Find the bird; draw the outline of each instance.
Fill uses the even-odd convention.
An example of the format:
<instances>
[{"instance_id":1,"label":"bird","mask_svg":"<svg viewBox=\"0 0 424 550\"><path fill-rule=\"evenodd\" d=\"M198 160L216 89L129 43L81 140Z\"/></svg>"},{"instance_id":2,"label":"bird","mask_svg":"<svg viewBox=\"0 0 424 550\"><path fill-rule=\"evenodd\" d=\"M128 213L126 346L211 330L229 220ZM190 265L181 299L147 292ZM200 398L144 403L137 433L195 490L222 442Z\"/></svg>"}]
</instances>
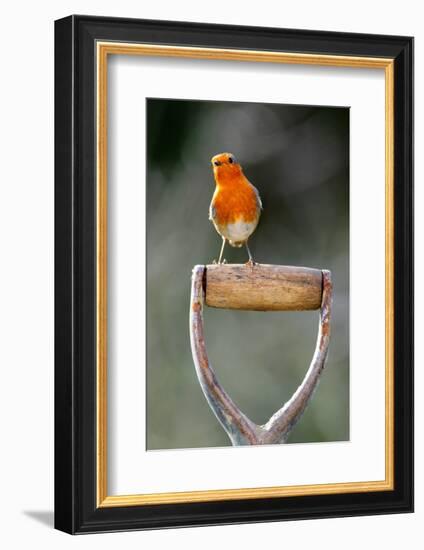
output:
<instances>
[{"instance_id":1,"label":"bird","mask_svg":"<svg viewBox=\"0 0 424 550\"><path fill-rule=\"evenodd\" d=\"M262 204L258 190L251 184L244 174L240 164L232 153L224 152L212 157L211 161L216 186L209 209L209 217L218 233L222 238L222 246L217 264L226 263L222 261L226 241L233 247L241 247L245 244L249 258L247 265L255 266L248 244L248 240L257 227L261 214Z\"/></svg>"}]
</instances>

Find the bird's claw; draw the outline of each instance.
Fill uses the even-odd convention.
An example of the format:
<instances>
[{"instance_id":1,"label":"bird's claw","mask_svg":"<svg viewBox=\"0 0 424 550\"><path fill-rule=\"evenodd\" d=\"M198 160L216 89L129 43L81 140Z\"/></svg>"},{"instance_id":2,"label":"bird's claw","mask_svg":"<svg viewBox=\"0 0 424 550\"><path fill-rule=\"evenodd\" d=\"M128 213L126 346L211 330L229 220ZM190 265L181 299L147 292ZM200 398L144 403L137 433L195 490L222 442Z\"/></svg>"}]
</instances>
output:
<instances>
[{"instance_id":1,"label":"bird's claw","mask_svg":"<svg viewBox=\"0 0 424 550\"><path fill-rule=\"evenodd\" d=\"M259 264L252 259L250 259L244 264L247 266L252 268L256 265L257 265Z\"/></svg>"},{"instance_id":2,"label":"bird's claw","mask_svg":"<svg viewBox=\"0 0 424 550\"><path fill-rule=\"evenodd\" d=\"M218 262L215 258L212 263L212 264L217 265L222 265L227 263L227 260L226 259L222 260L224 261Z\"/></svg>"}]
</instances>

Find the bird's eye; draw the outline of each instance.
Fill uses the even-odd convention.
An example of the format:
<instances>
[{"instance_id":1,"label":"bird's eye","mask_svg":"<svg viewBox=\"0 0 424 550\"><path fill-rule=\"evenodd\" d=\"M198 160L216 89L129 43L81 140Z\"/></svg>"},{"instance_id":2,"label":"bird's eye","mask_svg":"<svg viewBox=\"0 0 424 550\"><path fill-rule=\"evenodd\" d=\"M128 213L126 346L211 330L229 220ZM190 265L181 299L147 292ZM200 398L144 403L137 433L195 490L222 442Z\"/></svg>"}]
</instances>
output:
<instances>
[{"instance_id":1,"label":"bird's eye","mask_svg":"<svg viewBox=\"0 0 424 550\"><path fill-rule=\"evenodd\" d=\"M234 158L233 157L229 157L228 160L228 161L231 165L234 161Z\"/></svg>"},{"instance_id":2,"label":"bird's eye","mask_svg":"<svg viewBox=\"0 0 424 550\"><path fill-rule=\"evenodd\" d=\"M217 160L215 160L214 163L215 166L219 166L221 163Z\"/></svg>"}]
</instances>

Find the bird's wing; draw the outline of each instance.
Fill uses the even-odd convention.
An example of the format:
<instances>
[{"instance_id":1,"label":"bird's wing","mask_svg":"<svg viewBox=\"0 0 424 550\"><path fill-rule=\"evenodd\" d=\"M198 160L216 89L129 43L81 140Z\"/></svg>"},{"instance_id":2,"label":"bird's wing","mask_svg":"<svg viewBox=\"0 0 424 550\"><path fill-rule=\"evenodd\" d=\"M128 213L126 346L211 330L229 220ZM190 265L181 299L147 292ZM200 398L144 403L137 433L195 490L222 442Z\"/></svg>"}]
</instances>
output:
<instances>
[{"instance_id":1,"label":"bird's wing","mask_svg":"<svg viewBox=\"0 0 424 550\"><path fill-rule=\"evenodd\" d=\"M216 216L216 211L215 207L212 202L210 205L209 212L209 220L213 221Z\"/></svg>"},{"instance_id":2,"label":"bird's wing","mask_svg":"<svg viewBox=\"0 0 424 550\"><path fill-rule=\"evenodd\" d=\"M263 206L262 203L258 190L257 191L256 187L252 186L255 192L257 200L260 210L263 210Z\"/></svg>"}]
</instances>

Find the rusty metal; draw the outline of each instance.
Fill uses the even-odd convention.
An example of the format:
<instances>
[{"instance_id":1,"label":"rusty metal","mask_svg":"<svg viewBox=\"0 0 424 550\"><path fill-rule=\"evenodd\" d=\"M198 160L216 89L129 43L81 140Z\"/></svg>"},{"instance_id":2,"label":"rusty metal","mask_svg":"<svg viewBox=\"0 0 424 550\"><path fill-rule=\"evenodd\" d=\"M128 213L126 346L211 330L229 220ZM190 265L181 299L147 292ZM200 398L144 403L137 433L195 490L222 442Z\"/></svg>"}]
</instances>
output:
<instances>
[{"instance_id":1,"label":"rusty metal","mask_svg":"<svg viewBox=\"0 0 424 550\"><path fill-rule=\"evenodd\" d=\"M323 287L317 343L312 361L303 381L291 398L264 425L257 425L248 418L238 407L220 384L207 356L204 333L203 314L205 274L205 266L194 266L192 279L190 318L190 334L192 355L200 385L207 400L212 410L225 430L234 446L285 443L289 434L302 415L316 388L325 365L329 346L332 297L331 271L322 270L322 281Z\"/></svg>"}]
</instances>

